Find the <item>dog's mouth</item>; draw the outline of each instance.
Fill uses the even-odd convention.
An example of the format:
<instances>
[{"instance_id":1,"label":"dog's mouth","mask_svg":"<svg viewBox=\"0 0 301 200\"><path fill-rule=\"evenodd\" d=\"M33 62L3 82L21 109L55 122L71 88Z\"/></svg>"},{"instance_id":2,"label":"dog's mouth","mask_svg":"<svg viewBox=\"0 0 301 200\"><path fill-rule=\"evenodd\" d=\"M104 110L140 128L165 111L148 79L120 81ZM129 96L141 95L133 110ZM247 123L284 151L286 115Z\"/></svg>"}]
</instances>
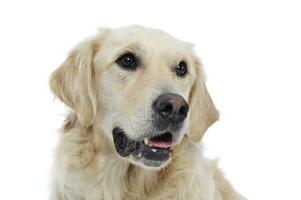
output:
<instances>
[{"instance_id":1,"label":"dog's mouth","mask_svg":"<svg viewBox=\"0 0 301 200\"><path fill-rule=\"evenodd\" d=\"M115 128L113 131L113 136L115 148L118 154L123 157L126 157L133 154L135 161L141 161L145 166L154 167L159 167L169 160L171 155L171 147L173 143L173 138L171 132L166 132L158 135L154 137L145 138L142 140L133 140L128 137L123 130L119 128Z\"/></svg>"}]
</instances>

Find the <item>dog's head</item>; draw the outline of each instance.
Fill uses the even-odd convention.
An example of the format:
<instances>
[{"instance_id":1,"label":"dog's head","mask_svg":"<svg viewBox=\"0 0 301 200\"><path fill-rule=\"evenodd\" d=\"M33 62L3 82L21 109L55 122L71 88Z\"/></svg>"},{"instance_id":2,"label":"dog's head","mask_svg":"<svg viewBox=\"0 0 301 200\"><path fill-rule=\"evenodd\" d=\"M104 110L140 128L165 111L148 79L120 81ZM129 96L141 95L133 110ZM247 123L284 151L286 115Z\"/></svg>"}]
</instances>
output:
<instances>
[{"instance_id":1,"label":"dog's head","mask_svg":"<svg viewBox=\"0 0 301 200\"><path fill-rule=\"evenodd\" d=\"M50 81L51 88L55 95L76 112L80 125L87 128L92 126L96 130L94 134L99 134L97 130L106 135L114 146L117 154L133 163L144 167L159 168L165 166L171 159L171 151L174 146L180 143L185 133L192 140L196 142L200 140L208 127L218 119L218 113L207 91L200 62L192 49L192 45L176 39L161 31L137 26L115 29L101 29L97 35L85 40L72 51L66 60L53 74Z\"/></svg>"}]
</instances>

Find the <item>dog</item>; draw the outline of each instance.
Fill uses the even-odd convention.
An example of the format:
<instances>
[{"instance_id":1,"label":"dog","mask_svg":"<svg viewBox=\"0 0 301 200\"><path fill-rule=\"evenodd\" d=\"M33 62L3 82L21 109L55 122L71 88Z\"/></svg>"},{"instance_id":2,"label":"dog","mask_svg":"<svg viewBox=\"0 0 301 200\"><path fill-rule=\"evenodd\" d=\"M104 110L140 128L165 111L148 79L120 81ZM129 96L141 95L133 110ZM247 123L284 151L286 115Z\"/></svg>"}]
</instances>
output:
<instances>
[{"instance_id":1,"label":"dog","mask_svg":"<svg viewBox=\"0 0 301 200\"><path fill-rule=\"evenodd\" d=\"M86 39L75 47L60 67L51 75L50 86L53 94L70 108L60 135L55 159L51 197L52 200L193 200L239 200L244 199L231 185L218 168L215 161L205 159L202 155L201 140L205 132L218 118L219 114L206 88L204 74L200 60L193 50L193 45L179 40L160 30L135 25L115 29L101 28L96 35Z\"/></svg>"}]
</instances>

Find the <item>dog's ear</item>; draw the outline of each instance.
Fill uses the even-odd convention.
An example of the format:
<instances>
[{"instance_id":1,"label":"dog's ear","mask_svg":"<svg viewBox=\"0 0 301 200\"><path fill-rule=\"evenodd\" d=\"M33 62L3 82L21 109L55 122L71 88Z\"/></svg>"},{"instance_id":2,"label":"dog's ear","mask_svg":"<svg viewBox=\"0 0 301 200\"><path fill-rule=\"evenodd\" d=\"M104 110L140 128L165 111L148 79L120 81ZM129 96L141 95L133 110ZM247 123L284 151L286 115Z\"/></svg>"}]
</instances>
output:
<instances>
[{"instance_id":1,"label":"dog's ear","mask_svg":"<svg viewBox=\"0 0 301 200\"><path fill-rule=\"evenodd\" d=\"M188 136L194 141L197 142L201 140L205 132L214 122L218 120L219 114L209 94L204 81L204 76L202 71L202 67L200 62L197 58L195 61L196 65L196 72L197 76L193 86L191 90L189 98L190 112L190 124L188 132Z\"/></svg>"},{"instance_id":2,"label":"dog's ear","mask_svg":"<svg viewBox=\"0 0 301 200\"><path fill-rule=\"evenodd\" d=\"M57 97L76 112L81 124L87 127L91 125L95 117L97 108L96 94L95 87L95 72L93 64L93 60L94 56L98 49L97 40L91 38L84 41L72 50L68 57L58 69L52 73L50 80L50 86L52 91L55 95Z\"/></svg>"}]
</instances>

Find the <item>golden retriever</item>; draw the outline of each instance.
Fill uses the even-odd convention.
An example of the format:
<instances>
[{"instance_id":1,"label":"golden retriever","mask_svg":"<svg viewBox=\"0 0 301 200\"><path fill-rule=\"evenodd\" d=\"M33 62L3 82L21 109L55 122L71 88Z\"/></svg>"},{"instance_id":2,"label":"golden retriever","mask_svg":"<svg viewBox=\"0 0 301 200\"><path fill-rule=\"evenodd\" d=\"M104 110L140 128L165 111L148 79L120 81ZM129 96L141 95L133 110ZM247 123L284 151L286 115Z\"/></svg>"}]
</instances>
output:
<instances>
[{"instance_id":1,"label":"golden retriever","mask_svg":"<svg viewBox=\"0 0 301 200\"><path fill-rule=\"evenodd\" d=\"M85 40L74 48L64 62L52 75L50 79L50 86L55 96L71 108L64 125L57 149L54 171L51 199L56 200L165 200L169 199L180 200L238 200L244 198L236 192L217 167L215 162L205 159L202 154L200 141L206 129L218 119L218 113L209 95L204 82L204 75L200 61L194 52L191 44L178 40L162 31L138 26L129 26L122 28L112 29L106 28L100 29L96 35Z\"/></svg>"}]
</instances>

